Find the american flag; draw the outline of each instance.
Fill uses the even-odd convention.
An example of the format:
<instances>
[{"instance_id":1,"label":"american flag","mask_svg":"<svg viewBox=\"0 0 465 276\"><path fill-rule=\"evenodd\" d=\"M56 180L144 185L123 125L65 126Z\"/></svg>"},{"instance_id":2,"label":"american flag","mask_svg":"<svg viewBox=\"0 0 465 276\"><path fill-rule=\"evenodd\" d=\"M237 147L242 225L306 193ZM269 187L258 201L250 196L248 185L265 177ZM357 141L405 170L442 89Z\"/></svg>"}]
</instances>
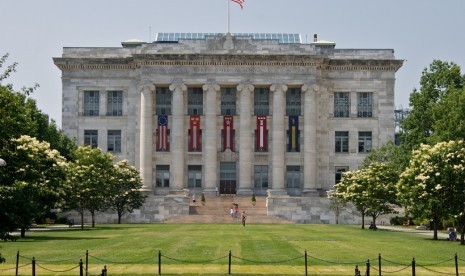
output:
<instances>
[{"instance_id":1,"label":"american flag","mask_svg":"<svg viewBox=\"0 0 465 276\"><path fill-rule=\"evenodd\" d=\"M158 151L166 151L168 150L167 131L168 120L167 116L159 116L158 119Z\"/></svg>"},{"instance_id":2,"label":"american flag","mask_svg":"<svg viewBox=\"0 0 465 276\"><path fill-rule=\"evenodd\" d=\"M243 0L230 0L237 3L240 5L241 9L243 9L243 5L245 1Z\"/></svg>"}]
</instances>

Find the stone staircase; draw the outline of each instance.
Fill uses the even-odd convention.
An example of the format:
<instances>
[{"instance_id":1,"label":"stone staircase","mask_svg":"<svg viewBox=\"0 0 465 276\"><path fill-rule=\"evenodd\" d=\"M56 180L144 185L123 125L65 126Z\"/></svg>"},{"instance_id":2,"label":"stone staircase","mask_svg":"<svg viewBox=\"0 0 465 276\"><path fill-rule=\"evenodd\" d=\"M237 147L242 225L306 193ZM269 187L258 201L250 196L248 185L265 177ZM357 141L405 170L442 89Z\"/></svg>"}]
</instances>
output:
<instances>
[{"instance_id":1,"label":"stone staircase","mask_svg":"<svg viewBox=\"0 0 465 276\"><path fill-rule=\"evenodd\" d=\"M272 224L295 223L288 220L274 216L267 216L266 197L256 196L256 202L255 207L252 203L251 196L245 196L227 195L215 196L209 195L206 196L205 205L201 205L200 196L197 197L197 202L194 204L191 200L189 208L189 215L172 218L164 221L164 223L240 223L240 213L238 218L233 221L233 220L230 214L230 209L234 204L238 204L239 208L239 212L245 211L247 215L247 224Z\"/></svg>"}]
</instances>

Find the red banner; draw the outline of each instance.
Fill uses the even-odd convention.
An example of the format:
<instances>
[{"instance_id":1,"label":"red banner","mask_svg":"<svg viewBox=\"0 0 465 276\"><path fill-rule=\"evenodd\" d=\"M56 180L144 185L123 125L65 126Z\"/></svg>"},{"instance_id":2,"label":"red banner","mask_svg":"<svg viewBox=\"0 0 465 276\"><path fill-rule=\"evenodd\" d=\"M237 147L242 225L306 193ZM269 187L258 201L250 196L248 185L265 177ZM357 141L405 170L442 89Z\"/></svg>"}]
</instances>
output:
<instances>
[{"instance_id":1,"label":"red banner","mask_svg":"<svg viewBox=\"0 0 465 276\"><path fill-rule=\"evenodd\" d=\"M267 117L265 116L257 116L257 120L256 139L256 145L257 151L266 151L268 150L267 146L267 132L266 121Z\"/></svg>"},{"instance_id":2,"label":"red banner","mask_svg":"<svg viewBox=\"0 0 465 276\"><path fill-rule=\"evenodd\" d=\"M198 115L191 115L190 118L190 128L189 151L201 151L200 134L200 116Z\"/></svg>"},{"instance_id":3,"label":"red banner","mask_svg":"<svg viewBox=\"0 0 465 276\"><path fill-rule=\"evenodd\" d=\"M223 135L223 151L227 150L225 149L231 149L229 150L234 151L234 133L233 120L233 116L224 116Z\"/></svg>"}]
</instances>

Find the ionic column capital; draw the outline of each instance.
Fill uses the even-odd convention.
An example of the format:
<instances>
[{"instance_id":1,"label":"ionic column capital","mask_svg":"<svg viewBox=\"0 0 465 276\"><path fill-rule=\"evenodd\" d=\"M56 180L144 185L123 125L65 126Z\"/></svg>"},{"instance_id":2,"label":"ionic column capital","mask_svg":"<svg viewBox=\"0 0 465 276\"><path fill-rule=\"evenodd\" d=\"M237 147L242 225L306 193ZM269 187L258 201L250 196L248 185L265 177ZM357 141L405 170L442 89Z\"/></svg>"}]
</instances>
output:
<instances>
[{"instance_id":1,"label":"ionic column capital","mask_svg":"<svg viewBox=\"0 0 465 276\"><path fill-rule=\"evenodd\" d=\"M176 83L172 83L169 87L170 91L175 92L175 91L179 91L183 92L187 91L187 87L184 83L180 82L174 82Z\"/></svg>"},{"instance_id":2,"label":"ionic column capital","mask_svg":"<svg viewBox=\"0 0 465 276\"><path fill-rule=\"evenodd\" d=\"M324 87L316 84L305 84L301 87L301 91L305 92L310 93L312 92L317 93L325 89Z\"/></svg>"},{"instance_id":3,"label":"ionic column capital","mask_svg":"<svg viewBox=\"0 0 465 276\"><path fill-rule=\"evenodd\" d=\"M287 85L286 85L282 83L278 83L276 84L272 84L270 87L270 91L274 92L283 91L281 92L286 92L288 89Z\"/></svg>"},{"instance_id":4,"label":"ionic column capital","mask_svg":"<svg viewBox=\"0 0 465 276\"><path fill-rule=\"evenodd\" d=\"M202 86L203 91L208 92L206 91L213 90L216 92L220 91L220 86L218 84L214 83L207 83Z\"/></svg>"},{"instance_id":5,"label":"ionic column capital","mask_svg":"<svg viewBox=\"0 0 465 276\"><path fill-rule=\"evenodd\" d=\"M254 88L255 87L251 84L240 84L237 86L237 90L241 92L253 92Z\"/></svg>"},{"instance_id":6,"label":"ionic column capital","mask_svg":"<svg viewBox=\"0 0 465 276\"><path fill-rule=\"evenodd\" d=\"M156 87L155 85L150 83L150 84L148 83L146 84L140 85L139 87L139 91L142 92L147 91L151 91L151 92L155 91Z\"/></svg>"}]
</instances>

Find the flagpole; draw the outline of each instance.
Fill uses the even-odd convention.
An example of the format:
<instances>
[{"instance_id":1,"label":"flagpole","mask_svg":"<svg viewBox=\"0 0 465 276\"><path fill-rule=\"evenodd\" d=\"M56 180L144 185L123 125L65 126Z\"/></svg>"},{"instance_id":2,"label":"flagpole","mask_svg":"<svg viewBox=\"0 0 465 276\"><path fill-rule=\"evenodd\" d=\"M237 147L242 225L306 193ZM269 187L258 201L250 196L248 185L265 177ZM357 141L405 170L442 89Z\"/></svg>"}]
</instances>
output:
<instances>
[{"instance_id":1,"label":"flagpole","mask_svg":"<svg viewBox=\"0 0 465 276\"><path fill-rule=\"evenodd\" d=\"M230 33L230 0L226 0L228 4L227 9L228 14L227 19L228 20L227 25L227 32Z\"/></svg>"}]
</instances>

